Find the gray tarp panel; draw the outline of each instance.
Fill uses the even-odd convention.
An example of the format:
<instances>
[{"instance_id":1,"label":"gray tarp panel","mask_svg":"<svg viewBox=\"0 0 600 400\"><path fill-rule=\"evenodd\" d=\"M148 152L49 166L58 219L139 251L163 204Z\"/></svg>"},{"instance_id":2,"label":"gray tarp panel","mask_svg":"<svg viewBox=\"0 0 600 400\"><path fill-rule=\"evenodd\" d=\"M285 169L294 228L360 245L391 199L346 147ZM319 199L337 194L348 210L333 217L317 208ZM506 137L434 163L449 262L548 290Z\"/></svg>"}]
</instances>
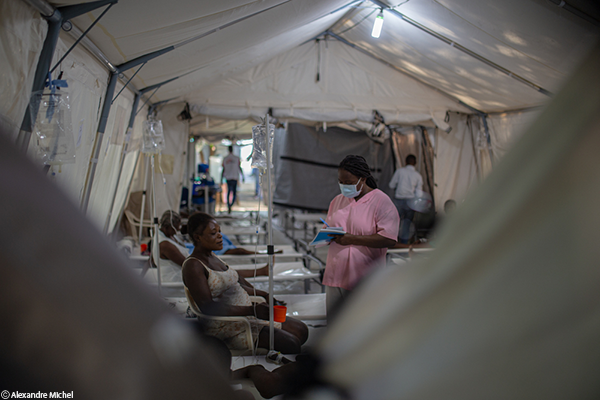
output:
<instances>
[{"instance_id":1,"label":"gray tarp panel","mask_svg":"<svg viewBox=\"0 0 600 400\"><path fill-rule=\"evenodd\" d=\"M393 157L390 143L388 139L382 144L373 141L363 132L355 132L339 128L330 128L325 131L295 123L289 123L287 131L280 129L275 130L274 148L275 178L276 188L273 200L275 204L317 210L327 210L332 199L340 193L337 177L337 167L346 155L360 155L366 158L380 189L390 195L388 184L394 172Z\"/></svg>"}]
</instances>

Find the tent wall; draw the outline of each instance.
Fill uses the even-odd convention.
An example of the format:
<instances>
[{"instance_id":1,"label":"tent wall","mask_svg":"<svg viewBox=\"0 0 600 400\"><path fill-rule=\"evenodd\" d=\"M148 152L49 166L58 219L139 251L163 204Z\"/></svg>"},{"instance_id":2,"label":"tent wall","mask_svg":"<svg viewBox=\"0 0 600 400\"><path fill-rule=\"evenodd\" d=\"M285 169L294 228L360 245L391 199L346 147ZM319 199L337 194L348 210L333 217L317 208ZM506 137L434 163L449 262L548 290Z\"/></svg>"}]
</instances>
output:
<instances>
[{"instance_id":1,"label":"tent wall","mask_svg":"<svg viewBox=\"0 0 600 400\"><path fill-rule=\"evenodd\" d=\"M30 99L32 85L38 59L47 31L47 23L40 15L22 1L0 0L0 53L0 125L4 127L4 134L8 134L11 140L16 140L26 108Z\"/></svg>"},{"instance_id":2,"label":"tent wall","mask_svg":"<svg viewBox=\"0 0 600 400\"><path fill-rule=\"evenodd\" d=\"M435 141L436 156L434 165L435 175L435 204L438 211L443 210L443 205L448 199L452 199L460 203L465 197L468 191L484 179L491 171L493 167L486 135L481 116L458 113L448 113L448 122L452 129L449 134L436 128ZM540 113L541 109L487 115L493 161L496 164L518 140L525 130Z\"/></svg>"},{"instance_id":3,"label":"tent wall","mask_svg":"<svg viewBox=\"0 0 600 400\"><path fill-rule=\"evenodd\" d=\"M415 156L417 160L415 168L421 175L423 179L423 191L433 195L433 188L429 186L428 173L429 177L433 177L433 158L428 153L428 143L424 143L423 134L423 130L428 136L427 129L419 126L416 126L394 131L392 137L395 157L396 169L406 166L406 157L411 154ZM389 184L384 182L385 185Z\"/></svg>"},{"instance_id":4,"label":"tent wall","mask_svg":"<svg viewBox=\"0 0 600 400\"><path fill-rule=\"evenodd\" d=\"M380 189L390 195L391 191L388 185L394 171L393 156L389 139L382 144L372 141L364 132L354 132L335 127L323 130L291 122L286 130L277 129L274 141L275 183L274 203L287 206L321 210L327 210L332 199L340 193L337 177L337 167L346 155L362 155L367 161Z\"/></svg>"},{"instance_id":5,"label":"tent wall","mask_svg":"<svg viewBox=\"0 0 600 400\"><path fill-rule=\"evenodd\" d=\"M97 224L103 230L114 193L119 173L118 167L121 161L125 137L127 131L127 127L133 103L133 94L126 90L113 103L111 109L99 156L98 165L88 207L88 214ZM117 84L116 94L121 89L121 85ZM128 182L127 176L120 178ZM104 99L104 101L112 101L109 99ZM93 150L90 145L89 151ZM93 135L92 140L91 144L93 144ZM119 184L125 183L120 181Z\"/></svg>"},{"instance_id":6,"label":"tent wall","mask_svg":"<svg viewBox=\"0 0 600 400\"><path fill-rule=\"evenodd\" d=\"M123 163L119 185L115 199L111 216L111 220L109 224L108 233L114 230L119 218L123 212L130 192L130 187L135 171L137 164L140 159L143 129L143 122L145 118L145 110L141 110L137 115L135 119L130 138L129 146L127 148L127 153Z\"/></svg>"},{"instance_id":7,"label":"tent wall","mask_svg":"<svg viewBox=\"0 0 600 400\"><path fill-rule=\"evenodd\" d=\"M75 163L52 166L48 172L48 178L64 190L75 205L80 203L93 144L95 138L108 79L108 71L79 44L62 62L51 75L56 80L61 72L69 87L61 90L68 92L71 115L71 127L76 154ZM20 1L1 1L0 5L2 26L11 28L1 30L0 51L1 85L0 114L11 138L15 140L30 97L33 76L46 33L46 22L30 7ZM88 210L88 215L99 229L104 228L114 192L128 122L133 101L133 93L126 88L112 105L100 153ZM115 210L121 210L125 200L126 185L130 180L137 152L129 150L120 184L120 193L115 202ZM62 31L53 56L52 67L74 43L74 38ZM41 170L43 166L37 155L37 139L35 133L31 136L28 153ZM118 82L117 93L121 90L122 84ZM136 125L134 130L139 136L140 130ZM114 214L111 227L117 222Z\"/></svg>"},{"instance_id":8,"label":"tent wall","mask_svg":"<svg viewBox=\"0 0 600 400\"><path fill-rule=\"evenodd\" d=\"M490 131L492 150L495 162L504 156L507 152L540 113L542 109L533 109L524 111L496 114L492 114L487 117Z\"/></svg>"},{"instance_id":9,"label":"tent wall","mask_svg":"<svg viewBox=\"0 0 600 400\"><path fill-rule=\"evenodd\" d=\"M74 164L65 164L61 166L51 166L48 176L66 192L75 204L80 204L81 198L100 117L100 110L104 101L109 73L93 56L80 46L76 46L51 76L56 79L62 71L62 79L67 81L70 100L72 132L76 151L76 159ZM126 88L112 105L103 139L88 208L88 215L99 229L104 228L114 192L126 132L133 101L133 93ZM75 42L72 36L62 33L53 56L53 66ZM32 135L29 150L31 157L35 159L37 150L36 137ZM121 195L117 208L122 207L124 199ZM116 94L122 89L122 83L117 83ZM129 176L123 176L122 180L127 183Z\"/></svg>"},{"instance_id":10,"label":"tent wall","mask_svg":"<svg viewBox=\"0 0 600 400\"><path fill-rule=\"evenodd\" d=\"M434 170L435 187L434 196L437 211L443 210L443 205L448 199L452 199L460 203L471 187L477 183L480 173L477 167L476 157L474 152L473 133L479 129L478 119L465 114L449 113L449 124L452 128L450 133L437 129L435 136L436 140Z\"/></svg>"}]
</instances>

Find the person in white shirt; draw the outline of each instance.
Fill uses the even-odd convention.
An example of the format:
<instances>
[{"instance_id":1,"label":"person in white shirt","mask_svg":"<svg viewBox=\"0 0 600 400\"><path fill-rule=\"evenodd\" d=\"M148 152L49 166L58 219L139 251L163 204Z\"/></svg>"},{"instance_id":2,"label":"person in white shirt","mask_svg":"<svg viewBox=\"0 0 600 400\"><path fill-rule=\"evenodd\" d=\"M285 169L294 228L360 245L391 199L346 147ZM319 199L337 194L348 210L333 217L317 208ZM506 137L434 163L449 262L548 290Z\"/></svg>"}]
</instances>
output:
<instances>
[{"instance_id":1,"label":"person in white shirt","mask_svg":"<svg viewBox=\"0 0 600 400\"><path fill-rule=\"evenodd\" d=\"M406 166L396 170L389 184L390 188L395 189L395 195L393 201L397 208L401 220L400 239L400 243L407 243L410 238L410 228L414 215L414 211L408 206L408 200L418 196L422 190L423 181L420 173L415 170L416 158L413 154L406 156Z\"/></svg>"},{"instance_id":2,"label":"person in white shirt","mask_svg":"<svg viewBox=\"0 0 600 400\"><path fill-rule=\"evenodd\" d=\"M241 172L242 175L242 180L244 181L243 173L241 166L240 158L233 154L233 146L229 146L229 154L224 158L223 163L223 170L221 180L226 179L228 188L227 193L227 197L228 213L231 213L232 206L235 203L237 190L237 183Z\"/></svg>"}]
</instances>

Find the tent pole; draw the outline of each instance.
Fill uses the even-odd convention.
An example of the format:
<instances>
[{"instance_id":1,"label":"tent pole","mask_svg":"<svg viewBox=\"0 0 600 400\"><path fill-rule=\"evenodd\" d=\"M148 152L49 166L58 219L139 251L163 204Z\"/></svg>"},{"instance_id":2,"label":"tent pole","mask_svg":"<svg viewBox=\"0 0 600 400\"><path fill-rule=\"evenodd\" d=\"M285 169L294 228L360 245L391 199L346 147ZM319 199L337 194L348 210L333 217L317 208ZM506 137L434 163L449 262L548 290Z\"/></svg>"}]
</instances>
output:
<instances>
[{"instance_id":1,"label":"tent pole","mask_svg":"<svg viewBox=\"0 0 600 400\"><path fill-rule=\"evenodd\" d=\"M192 143L190 143L190 148L188 156L188 163L187 180L186 184L188 188L188 214L191 214L192 206L193 182L194 182L193 175L196 163L195 160L195 148L196 146L195 141Z\"/></svg>"},{"instance_id":2,"label":"tent pole","mask_svg":"<svg viewBox=\"0 0 600 400\"><path fill-rule=\"evenodd\" d=\"M268 230L267 232L269 240L267 251L268 255L269 283L269 346L270 352L274 352L274 325L273 292L273 277L274 255L272 228L272 211L273 207L272 196L271 169L271 144L269 126L269 114L267 113L265 118L266 140L266 152L268 196Z\"/></svg>"},{"instance_id":3,"label":"tent pole","mask_svg":"<svg viewBox=\"0 0 600 400\"><path fill-rule=\"evenodd\" d=\"M45 1L39 0L25 0L25 2L38 11L48 22L48 32L42 48L34 76L33 84L31 92L34 93L44 89L61 28L64 22L110 3L109 8L119 0L104 0L55 8ZM34 104L32 109L31 101L27 107L16 142L17 146L21 148L23 152L27 152L31 138L33 129L39 108L39 104Z\"/></svg>"},{"instance_id":4,"label":"tent pole","mask_svg":"<svg viewBox=\"0 0 600 400\"><path fill-rule=\"evenodd\" d=\"M155 161L153 153L151 156L151 169L152 167L151 176L152 201L152 205L153 235L152 239L153 243L153 250L151 253L159 256L153 258L157 268L158 295L162 298L162 290L161 285L162 285L160 261L160 253L158 231L158 219L156 213L156 205L155 182L154 163Z\"/></svg>"},{"instance_id":5,"label":"tent pole","mask_svg":"<svg viewBox=\"0 0 600 400\"><path fill-rule=\"evenodd\" d=\"M186 124L186 132L188 139L187 144L185 164L184 172L182 175L182 179L181 184L182 188L181 190L180 197L179 210L181 207L181 199L183 195L183 188L187 186L186 183L189 175L190 167L190 154L192 147L193 142L190 142L189 135L189 121L184 121ZM189 189L188 192L189 194Z\"/></svg>"},{"instance_id":6,"label":"tent pole","mask_svg":"<svg viewBox=\"0 0 600 400\"><path fill-rule=\"evenodd\" d=\"M205 212L206 214L210 214L209 203L209 191L208 184L206 184L204 188L204 196L205 208Z\"/></svg>"},{"instance_id":7,"label":"tent pole","mask_svg":"<svg viewBox=\"0 0 600 400\"><path fill-rule=\"evenodd\" d=\"M143 176L143 188L142 195L141 210L139 220L140 218L139 237L138 241L140 244L142 239L143 225L143 219L145 208L147 192L147 183L149 172L150 161L147 156L146 159L145 172Z\"/></svg>"}]
</instances>

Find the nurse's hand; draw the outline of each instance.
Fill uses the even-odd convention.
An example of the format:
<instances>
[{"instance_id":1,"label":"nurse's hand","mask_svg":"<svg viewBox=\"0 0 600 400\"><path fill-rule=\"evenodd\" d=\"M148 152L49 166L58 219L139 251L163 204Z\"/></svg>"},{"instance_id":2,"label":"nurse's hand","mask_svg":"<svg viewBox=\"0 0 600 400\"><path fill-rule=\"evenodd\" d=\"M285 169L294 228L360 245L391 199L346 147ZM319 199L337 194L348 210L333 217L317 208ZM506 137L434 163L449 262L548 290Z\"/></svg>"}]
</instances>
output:
<instances>
[{"instance_id":1,"label":"nurse's hand","mask_svg":"<svg viewBox=\"0 0 600 400\"><path fill-rule=\"evenodd\" d=\"M346 234L342 235L330 235L328 236L332 237L332 242L334 242L340 245L344 246L353 244L352 239L354 235L349 234Z\"/></svg>"}]
</instances>

